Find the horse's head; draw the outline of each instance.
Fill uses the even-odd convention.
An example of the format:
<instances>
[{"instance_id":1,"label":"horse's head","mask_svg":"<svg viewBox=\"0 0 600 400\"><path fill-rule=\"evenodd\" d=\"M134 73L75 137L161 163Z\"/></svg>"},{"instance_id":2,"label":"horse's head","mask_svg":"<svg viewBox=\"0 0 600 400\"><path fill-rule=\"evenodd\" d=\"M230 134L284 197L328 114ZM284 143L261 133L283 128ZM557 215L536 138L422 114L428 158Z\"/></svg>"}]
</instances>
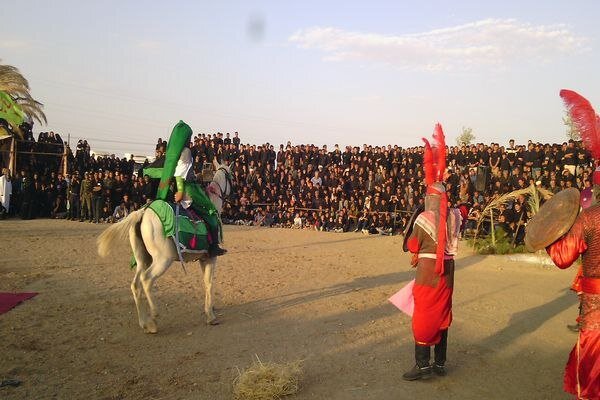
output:
<instances>
[{"instance_id":1,"label":"horse's head","mask_svg":"<svg viewBox=\"0 0 600 400\"><path fill-rule=\"evenodd\" d=\"M218 186L220 193L218 194L221 200L225 200L233 191L233 184L231 172L231 166L224 164L219 164L216 160L212 160L216 170L213 178L213 182Z\"/></svg>"}]
</instances>

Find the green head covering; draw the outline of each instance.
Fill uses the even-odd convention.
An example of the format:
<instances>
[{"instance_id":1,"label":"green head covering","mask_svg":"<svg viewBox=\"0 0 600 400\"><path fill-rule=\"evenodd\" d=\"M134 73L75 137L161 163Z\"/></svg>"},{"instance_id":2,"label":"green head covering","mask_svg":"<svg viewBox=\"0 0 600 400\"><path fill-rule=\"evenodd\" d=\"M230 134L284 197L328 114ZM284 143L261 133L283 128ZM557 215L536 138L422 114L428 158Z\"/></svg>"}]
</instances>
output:
<instances>
[{"instance_id":1,"label":"green head covering","mask_svg":"<svg viewBox=\"0 0 600 400\"><path fill-rule=\"evenodd\" d=\"M170 181L176 169L177 163L184 148L189 145L193 133L191 128L187 124L180 120L174 127L168 142L166 151L164 164L157 194L158 199L166 200L167 198Z\"/></svg>"}]
</instances>

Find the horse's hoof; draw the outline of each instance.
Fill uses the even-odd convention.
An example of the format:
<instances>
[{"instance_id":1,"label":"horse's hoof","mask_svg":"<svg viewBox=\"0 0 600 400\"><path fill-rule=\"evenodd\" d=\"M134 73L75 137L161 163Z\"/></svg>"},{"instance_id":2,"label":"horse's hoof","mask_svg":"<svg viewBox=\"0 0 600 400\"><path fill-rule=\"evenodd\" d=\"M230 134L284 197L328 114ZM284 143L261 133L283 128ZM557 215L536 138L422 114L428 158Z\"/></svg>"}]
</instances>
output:
<instances>
[{"instance_id":1,"label":"horse's hoof","mask_svg":"<svg viewBox=\"0 0 600 400\"><path fill-rule=\"evenodd\" d=\"M207 324L212 326L219 325L220 323L220 321L215 317L216 318L208 319L207 320Z\"/></svg>"},{"instance_id":2,"label":"horse's hoof","mask_svg":"<svg viewBox=\"0 0 600 400\"><path fill-rule=\"evenodd\" d=\"M154 321L150 321L145 324L144 329L145 333L155 334L158 330L155 322Z\"/></svg>"}]
</instances>

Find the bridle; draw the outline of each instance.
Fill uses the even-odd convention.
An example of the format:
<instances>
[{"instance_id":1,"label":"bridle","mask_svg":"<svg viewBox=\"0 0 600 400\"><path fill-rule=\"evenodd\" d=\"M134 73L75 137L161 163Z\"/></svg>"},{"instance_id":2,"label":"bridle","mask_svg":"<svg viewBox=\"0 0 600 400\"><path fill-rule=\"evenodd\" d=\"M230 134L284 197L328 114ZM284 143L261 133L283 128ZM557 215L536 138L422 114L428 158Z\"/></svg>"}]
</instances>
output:
<instances>
[{"instance_id":1,"label":"bridle","mask_svg":"<svg viewBox=\"0 0 600 400\"><path fill-rule=\"evenodd\" d=\"M222 171L225 177L225 183L224 188L220 185L218 181L213 178L212 183L215 183L219 189L220 194L217 194L221 201L226 200L233 191L233 187L232 178L230 172L224 167L219 167L215 173L215 175L220 171Z\"/></svg>"}]
</instances>

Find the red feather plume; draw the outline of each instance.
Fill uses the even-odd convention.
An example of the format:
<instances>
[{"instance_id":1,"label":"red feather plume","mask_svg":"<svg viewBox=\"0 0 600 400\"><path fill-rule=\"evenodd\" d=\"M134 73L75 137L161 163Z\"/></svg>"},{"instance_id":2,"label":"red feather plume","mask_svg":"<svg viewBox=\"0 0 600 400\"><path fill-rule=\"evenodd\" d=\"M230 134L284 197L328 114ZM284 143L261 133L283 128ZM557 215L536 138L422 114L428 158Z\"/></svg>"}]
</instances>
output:
<instances>
[{"instance_id":1,"label":"red feather plume","mask_svg":"<svg viewBox=\"0 0 600 400\"><path fill-rule=\"evenodd\" d=\"M435 127L433 137L436 142L435 149L436 147L436 155L437 161L436 165L437 169L436 174L436 181L442 182L444 177L444 173L446 166L446 152L445 137L442 128L441 124L437 123Z\"/></svg>"},{"instance_id":2,"label":"red feather plume","mask_svg":"<svg viewBox=\"0 0 600 400\"><path fill-rule=\"evenodd\" d=\"M600 160L600 119L587 99L575 92L571 90L564 89L560 91L560 96L563 100L573 122L576 126L586 147L591 153L594 159Z\"/></svg>"},{"instance_id":3,"label":"red feather plume","mask_svg":"<svg viewBox=\"0 0 600 400\"><path fill-rule=\"evenodd\" d=\"M444 182L444 174L446 167L446 150L445 137L441 125L437 123L434 130L433 136L434 142L432 146L428 140L423 138L425 146L423 163L424 167L426 183L428 186L436 182ZM439 215L440 219L438 225L436 255L436 264L435 271L440 275L444 275L444 260L446 241L447 198L446 193L440 193L441 197Z\"/></svg>"},{"instance_id":4,"label":"red feather plume","mask_svg":"<svg viewBox=\"0 0 600 400\"><path fill-rule=\"evenodd\" d=\"M430 185L435 182L435 178L436 176L434 162L433 150L428 139L422 138L425 144L423 164L424 170L425 175L426 185Z\"/></svg>"}]
</instances>

